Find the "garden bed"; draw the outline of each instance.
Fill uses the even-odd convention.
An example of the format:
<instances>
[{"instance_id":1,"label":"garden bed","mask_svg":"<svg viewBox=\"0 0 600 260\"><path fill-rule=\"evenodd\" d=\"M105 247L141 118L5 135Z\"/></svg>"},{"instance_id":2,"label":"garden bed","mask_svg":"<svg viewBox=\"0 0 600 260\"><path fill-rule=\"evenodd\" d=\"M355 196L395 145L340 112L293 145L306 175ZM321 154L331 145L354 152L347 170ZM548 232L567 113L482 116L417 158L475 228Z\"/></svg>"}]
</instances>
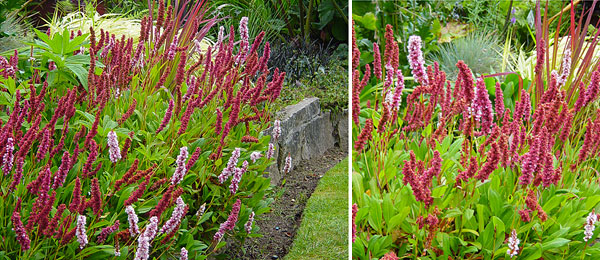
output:
<instances>
[{"instance_id":1,"label":"garden bed","mask_svg":"<svg viewBox=\"0 0 600 260\"><path fill-rule=\"evenodd\" d=\"M327 171L338 163L348 154L337 147L329 150L321 156L312 160L307 160L299 162L294 170L285 176L277 188L276 193L282 195L277 198L272 206L271 212L264 215L256 221L256 225L260 228L260 232L263 237L249 239L240 247L239 243L227 244L229 245L217 259L282 259L288 252L292 245L297 230L301 223L303 216L303 212L307 202L318 184L320 179Z\"/></svg>"}]
</instances>

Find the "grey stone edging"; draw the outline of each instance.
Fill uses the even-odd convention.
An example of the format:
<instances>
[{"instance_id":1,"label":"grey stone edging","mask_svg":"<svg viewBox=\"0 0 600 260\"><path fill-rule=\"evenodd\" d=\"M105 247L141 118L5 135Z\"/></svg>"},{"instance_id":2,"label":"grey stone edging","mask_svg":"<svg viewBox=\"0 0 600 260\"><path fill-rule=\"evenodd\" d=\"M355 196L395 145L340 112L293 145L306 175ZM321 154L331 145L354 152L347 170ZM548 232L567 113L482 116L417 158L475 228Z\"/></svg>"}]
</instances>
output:
<instances>
[{"instance_id":1,"label":"grey stone edging","mask_svg":"<svg viewBox=\"0 0 600 260\"><path fill-rule=\"evenodd\" d=\"M287 106L276 114L275 119L281 120L281 130L282 134L276 144L276 150L274 158L276 162L267 169L272 184L278 184L281 180L283 176L283 168L285 163L285 159L289 153L292 157L293 165L305 160L309 160L322 155L328 150L335 147L339 147L344 151L348 151L348 109L338 112L321 111L318 98L307 98L294 105ZM263 132L264 135L271 135L272 127Z\"/></svg>"}]
</instances>

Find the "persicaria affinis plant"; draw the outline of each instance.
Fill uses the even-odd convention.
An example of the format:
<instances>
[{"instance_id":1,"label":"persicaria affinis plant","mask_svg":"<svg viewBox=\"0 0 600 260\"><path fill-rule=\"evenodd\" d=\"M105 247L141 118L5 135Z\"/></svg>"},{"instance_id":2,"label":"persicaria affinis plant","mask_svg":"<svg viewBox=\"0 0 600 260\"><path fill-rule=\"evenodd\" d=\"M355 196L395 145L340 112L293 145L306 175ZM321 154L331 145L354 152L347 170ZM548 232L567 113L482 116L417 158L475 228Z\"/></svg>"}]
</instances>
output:
<instances>
[{"instance_id":1,"label":"persicaria affinis plant","mask_svg":"<svg viewBox=\"0 0 600 260\"><path fill-rule=\"evenodd\" d=\"M270 56L270 44L263 41L264 33L255 37L249 33L246 17L238 27L224 28L216 45L205 39L206 33L222 18L209 16L203 1L188 4L150 1L151 12L142 19L139 37L132 38L92 27L75 30L36 32L36 42L26 54L17 52L10 58L0 57L0 85L7 101L0 105L0 164L3 178L0 182L3 199L1 211L13 213L6 221L2 251L10 258L66 258L70 259L120 256L129 259L160 258L162 253L195 259L212 255L228 241L225 236L243 239L252 235L251 223L237 223L237 219L255 219L268 210L264 195L271 181L262 174L273 161L277 136L270 137L262 134L271 124L270 105L279 97L286 73L267 66ZM181 239L185 229L195 242L188 244ZM188 247L192 245L207 245L201 249ZM201 212L198 218L188 212Z\"/></svg>"}]
</instances>

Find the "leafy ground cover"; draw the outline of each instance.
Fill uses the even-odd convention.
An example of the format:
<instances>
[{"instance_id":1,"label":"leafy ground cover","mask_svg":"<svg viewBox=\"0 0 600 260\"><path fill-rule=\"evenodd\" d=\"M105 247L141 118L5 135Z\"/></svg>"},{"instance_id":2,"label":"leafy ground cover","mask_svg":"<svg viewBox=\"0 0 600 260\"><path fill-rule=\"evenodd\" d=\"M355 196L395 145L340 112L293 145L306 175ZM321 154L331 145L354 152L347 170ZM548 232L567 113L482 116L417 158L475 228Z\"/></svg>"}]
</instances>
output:
<instances>
[{"instance_id":1,"label":"leafy ground cover","mask_svg":"<svg viewBox=\"0 0 600 260\"><path fill-rule=\"evenodd\" d=\"M270 125L271 105L279 96L286 73L268 69L269 45L260 36L249 38L245 19L235 28L229 26L207 50L201 43L206 33L218 20L205 17L204 3L170 5L160 2L151 2L151 12L142 18L139 38L117 37L107 31L90 28L86 31L35 31L36 39L28 43L28 48L0 58L1 113L0 148L1 152L0 199L0 234L2 238L0 253L4 258L43 259L63 257L70 259L98 259L112 257L119 259L178 258L204 259L211 256L231 238L241 240L258 235L254 219L269 211L270 200L265 197L271 187L262 172L272 163L273 146L269 146L270 138L260 133Z\"/></svg>"},{"instance_id":2,"label":"leafy ground cover","mask_svg":"<svg viewBox=\"0 0 600 260\"><path fill-rule=\"evenodd\" d=\"M573 41L563 49L554 48L554 53L562 52L562 60L550 59L547 42L560 36L549 31L549 17L542 12L538 1L535 17L536 60L532 79L522 79L518 72L510 73L514 77L508 85L498 79L509 74L474 75L467 65L460 61L456 64L458 71L457 81L450 82L436 63L426 67L421 37L412 36L402 43L407 51L407 63L401 66L398 57L400 47L394 36L394 27L387 25L385 32L385 46L372 48L369 55L362 55L358 47L359 37L353 39L353 68L352 108L354 149L352 167L353 235L352 257L356 259L396 259L400 258L421 259L594 259L600 257L600 244L594 243L599 233L595 228L600 208L598 168L600 113L598 106L600 75L597 64L590 61L594 48L586 36L588 23L581 20L565 33ZM399 68L409 66L412 77L405 77ZM362 57L374 57L373 62L362 62ZM408 88L404 80L413 82L415 88ZM572 10L571 21L576 17Z\"/></svg>"}]
</instances>

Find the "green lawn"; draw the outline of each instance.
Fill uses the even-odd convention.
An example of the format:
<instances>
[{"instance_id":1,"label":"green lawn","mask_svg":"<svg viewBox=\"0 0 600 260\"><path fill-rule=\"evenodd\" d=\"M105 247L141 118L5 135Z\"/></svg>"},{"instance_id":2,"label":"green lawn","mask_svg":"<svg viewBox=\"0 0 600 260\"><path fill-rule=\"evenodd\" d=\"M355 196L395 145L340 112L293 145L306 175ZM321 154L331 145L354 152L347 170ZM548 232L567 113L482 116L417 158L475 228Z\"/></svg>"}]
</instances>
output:
<instances>
[{"instance_id":1,"label":"green lawn","mask_svg":"<svg viewBox=\"0 0 600 260\"><path fill-rule=\"evenodd\" d=\"M328 171L320 181L316 189L310 198L304 211L303 219L291 249L285 259L348 259L348 160L345 159Z\"/></svg>"}]
</instances>

